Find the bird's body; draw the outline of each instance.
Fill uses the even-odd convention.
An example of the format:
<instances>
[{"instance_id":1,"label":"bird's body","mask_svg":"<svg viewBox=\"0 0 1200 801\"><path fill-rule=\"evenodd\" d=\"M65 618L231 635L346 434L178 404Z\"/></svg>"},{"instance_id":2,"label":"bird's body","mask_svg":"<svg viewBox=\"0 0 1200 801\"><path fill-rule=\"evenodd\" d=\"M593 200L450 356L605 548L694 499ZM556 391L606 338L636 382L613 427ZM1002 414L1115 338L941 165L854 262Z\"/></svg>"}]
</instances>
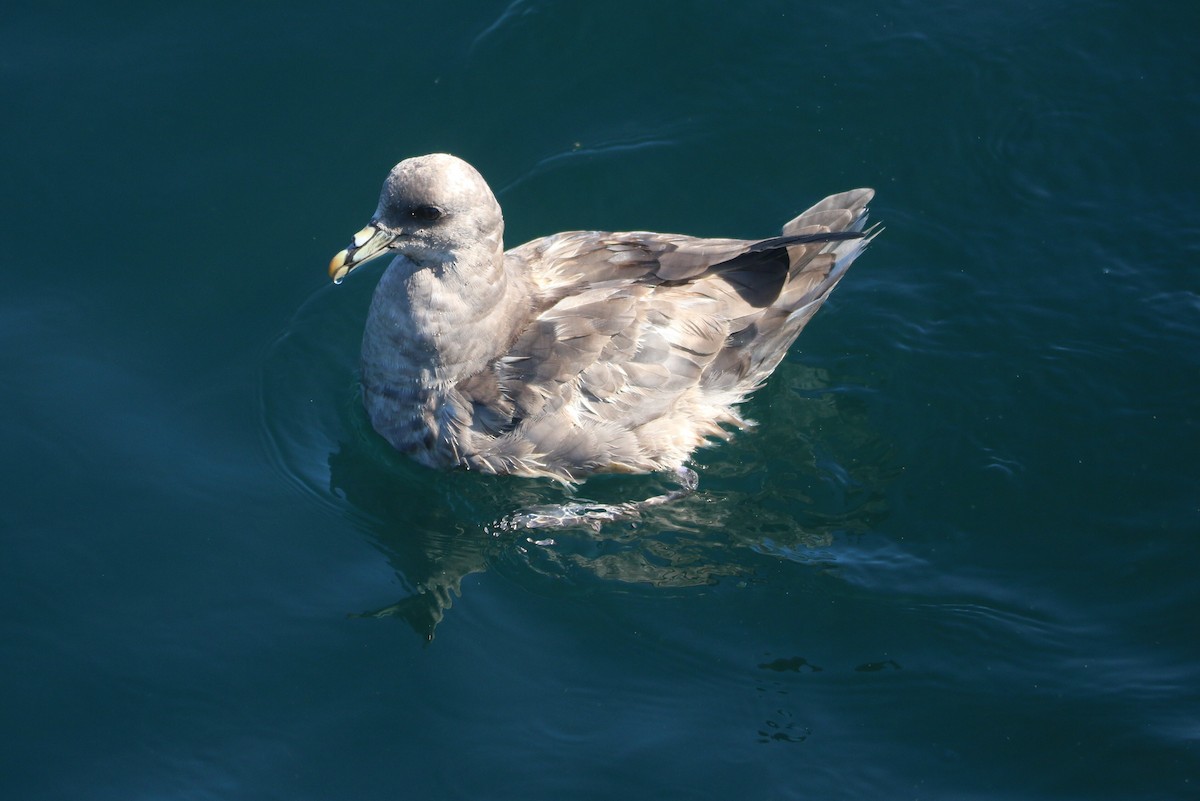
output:
<instances>
[{"instance_id":1,"label":"bird's body","mask_svg":"<svg viewBox=\"0 0 1200 801\"><path fill-rule=\"evenodd\" d=\"M696 238L669 234L569 232L538 239L504 253L500 207L481 176L462 160L441 154L406 160L389 173L374 219L330 265L335 280L386 248L398 253L376 288L362 344L362 376L365 405L373 427L395 447L425 464L577 482L594 473L681 470L697 446L746 424L734 407L765 381L870 237L862 235L871 189L833 195L785 225L782 236L760 241Z\"/></svg>"}]
</instances>

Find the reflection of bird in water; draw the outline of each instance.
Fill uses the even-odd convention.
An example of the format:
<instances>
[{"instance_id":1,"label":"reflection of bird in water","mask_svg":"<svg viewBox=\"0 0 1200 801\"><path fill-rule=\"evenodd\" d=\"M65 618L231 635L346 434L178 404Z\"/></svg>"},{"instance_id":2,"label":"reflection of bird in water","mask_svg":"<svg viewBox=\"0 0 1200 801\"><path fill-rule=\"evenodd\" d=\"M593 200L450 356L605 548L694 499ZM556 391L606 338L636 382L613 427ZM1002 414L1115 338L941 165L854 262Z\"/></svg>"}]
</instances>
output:
<instances>
[{"instance_id":1,"label":"reflection of bird in water","mask_svg":"<svg viewBox=\"0 0 1200 801\"><path fill-rule=\"evenodd\" d=\"M746 426L735 407L764 382L870 238L863 230L872 190L862 189L831 196L785 225L781 236L759 241L715 239L648 233L569 232L542 238L504 252L501 208L484 180L470 165L452 156L437 154L402 161L386 178L374 218L330 264L330 275L339 282L362 262L389 251L397 255L376 288L362 343L363 398L374 429L396 448L429 466L556 479L568 485L600 472L675 472L684 489L632 505L541 511L513 519L519 528L619 518L694 489L695 474L685 466L695 449L712 437L729 438L724 426Z\"/></svg>"},{"instance_id":2,"label":"reflection of bird in water","mask_svg":"<svg viewBox=\"0 0 1200 801\"><path fill-rule=\"evenodd\" d=\"M732 444L731 455L705 467L705 493L644 510L639 522L556 530L552 535L509 530L491 524L515 504L529 506L568 492L534 482L464 473L433 473L397 457L368 432L362 418L328 456L330 489L363 519L370 538L384 554L407 590L407 596L360 615L400 618L428 640L459 594L466 576L496 570L532 587L544 580L557 594L567 585L582 593L616 585L621 592L690 593L728 580L753 582L758 571L772 571L780 558L821 568L831 558L828 549L836 538L852 536L875 528L887 508L883 491L893 474L885 443L872 433L863 405L843 392L830 390L822 371L789 362L770 391L788 394L790 401L762 409L772 426L821 433L780 444L769 438L745 438ZM627 496L660 479L612 476L587 484L592 506Z\"/></svg>"}]
</instances>

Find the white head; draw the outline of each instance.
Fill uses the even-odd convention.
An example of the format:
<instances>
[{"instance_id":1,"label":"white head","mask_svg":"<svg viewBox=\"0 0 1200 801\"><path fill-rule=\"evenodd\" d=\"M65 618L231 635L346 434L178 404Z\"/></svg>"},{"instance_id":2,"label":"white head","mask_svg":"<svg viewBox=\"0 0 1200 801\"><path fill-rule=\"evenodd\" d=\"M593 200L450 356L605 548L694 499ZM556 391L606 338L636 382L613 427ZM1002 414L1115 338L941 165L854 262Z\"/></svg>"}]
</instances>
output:
<instances>
[{"instance_id":1,"label":"white head","mask_svg":"<svg viewBox=\"0 0 1200 801\"><path fill-rule=\"evenodd\" d=\"M502 247L503 219L499 205L483 177L467 162L447 154L433 154L403 160L391 170L383 185L378 206L369 225L356 234L350 246L336 255L330 265L330 276L339 283L346 274L362 263L389 250L402 253L421 266L437 265L453 260L457 252L481 247L498 252Z\"/></svg>"}]
</instances>

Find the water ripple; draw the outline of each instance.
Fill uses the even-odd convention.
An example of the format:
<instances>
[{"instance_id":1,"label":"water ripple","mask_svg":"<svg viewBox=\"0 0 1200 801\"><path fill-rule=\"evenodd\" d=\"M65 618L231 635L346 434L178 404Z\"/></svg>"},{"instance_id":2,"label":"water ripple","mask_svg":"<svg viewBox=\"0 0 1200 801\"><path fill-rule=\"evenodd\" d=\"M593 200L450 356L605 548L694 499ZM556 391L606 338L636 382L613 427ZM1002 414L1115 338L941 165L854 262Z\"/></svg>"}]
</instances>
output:
<instances>
[{"instance_id":1,"label":"water ripple","mask_svg":"<svg viewBox=\"0 0 1200 801\"><path fill-rule=\"evenodd\" d=\"M622 155L637 151L656 148L672 147L678 144L678 140L661 136L659 132L650 132L634 138L609 140L587 145L577 142L567 149L542 158L521 175L498 190L496 194L501 196L530 180L570 162L585 163L592 160Z\"/></svg>"}]
</instances>

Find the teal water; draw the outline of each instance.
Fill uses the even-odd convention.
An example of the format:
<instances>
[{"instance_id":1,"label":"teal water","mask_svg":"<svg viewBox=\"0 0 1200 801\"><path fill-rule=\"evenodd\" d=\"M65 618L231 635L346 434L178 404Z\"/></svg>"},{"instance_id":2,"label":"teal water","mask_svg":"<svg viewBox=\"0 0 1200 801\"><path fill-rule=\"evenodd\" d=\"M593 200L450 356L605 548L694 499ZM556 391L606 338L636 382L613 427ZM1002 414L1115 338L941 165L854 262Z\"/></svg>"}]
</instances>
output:
<instances>
[{"instance_id":1,"label":"teal water","mask_svg":"<svg viewBox=\"0 0 1200 801\"><path fill-rule=\"evenodd\" d=\"M0 292L0 451L3 466L0 579L0 797L16 799L667 798L1176 799L1200 796L1200 402L1200 170L1194 152L1200 125L1200 14L1194 4L950 2L581 4L517 1L421 5L48 3L0 21L5 288ZM324 266L370 216L382 176L401 157L449 150L472 161L499 191L510 245L566 228L640 229L760 237L826 193L874 185L873 218L886 226L748 410L759 427L699 456L700 492L634 523L555 533L550 545L488 527L515 507L564 499L550 483L427 471L388 451L366 426L355 395L358 338L378 266L331 287ZM609 502L661 491L659 477L588 481L581 495Z\"/></svg>"}]
</instances>

